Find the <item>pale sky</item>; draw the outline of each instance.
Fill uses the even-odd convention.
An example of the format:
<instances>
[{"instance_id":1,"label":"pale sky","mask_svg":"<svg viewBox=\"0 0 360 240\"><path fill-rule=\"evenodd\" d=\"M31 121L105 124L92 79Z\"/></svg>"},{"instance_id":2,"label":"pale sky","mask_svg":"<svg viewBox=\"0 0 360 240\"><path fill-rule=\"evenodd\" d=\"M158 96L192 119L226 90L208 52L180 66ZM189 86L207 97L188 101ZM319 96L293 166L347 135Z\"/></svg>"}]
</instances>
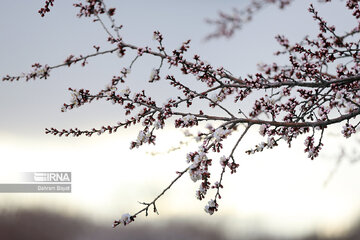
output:
<instances>
[{"instance_id":1,"label":"pale sky","mask_svg":"<svg viewBox=\"0 0 360 240\"><path fill-rule=\"evenodd\" d=\"M115 123L123 118L121 109L106 102L98 102L64 113L59 112L61 105L70 100L68 87L98 90L110 82L112 77L129 64L130 57L119 59L115 54L91 59L85 68L78 66L53 70L49 79L14 83L0 82L0 159L2 172L44 171L71 171L73 175L73 193L67 194L0 194L1 206L6 208L41 207L58 210L74 215L78 214L110 224L125 212L135 213L141 206L136 201L149 201L166 187L175 176L175 171L184 169L186 153L197 149L197 142L191 142L183 149L165 155L167 149L179 144L183 136L181 130L169 127L158 135L159 141L157 146L129 151L130 140L136 139L138 128L121 131L113 135L73 138L62 138L44 135L44 128L49 127L87 129ZM241 165L237 174L225 177L225 187L218 214L209 217L203 210L206 201L199 202L194 196L198 183L194 184L186 174L158 204L160 215L147 218L143 215L137 217L137 222L161 222L171 218L190 219L199 219L210 224L221 224L232 233L249 234L255 231L282 235L301 234L312 232L327 235L340 234L349 228L360 212L359 164L352 164L345 159L327 187L322 186L335 165L341 147L346 148L350 156L357 141L330 136L325 141L325 146L319 158L313 161L309 160L303 150L303 138L296 140L290 150L285 146L249 157L243 152L263 140L257 136L257 129L253 129L247 136L236 154ZM278 49L274 36L280 33L295 41L308 34L315 35L317 28L307 10L308 1L297 1L284 12L272 7L266 8L230 40L221 39L208 42L202 40L212 29L203 22L206 17L215 17L218 10L229 11L233 7L241 8L247 1L224 1L206 0L188 1L137 1L106 1L108 6L117 7L116 20L125 26L121 33L125 41L141 46L154 46L153 31L158 30L163 33L165 46L169 49L177 48L184 41L192 39L190 53L197 54L216 66L223 66L237 76L255 72L257 63L275 61L273 54ZM106 34L99 25L88 19L78 19L71 1L55 1L55 6L45 18L41 18L37 12L44 1L17 1L3 2L0 17L1 42L0 47L0 76L15 74L28 71L34 62L55 65L62 62L71 54L79 55L93 52L93 45L101 45L103 50L111 47L106 44ZM147 57L135 64L127 84L136 89L144 89L152 68L158 66L158 59ZM320 13L341 30L353 25L352 20L343 9L344 2L335 2L328 5L319 5ZM163 96L164 86L158 85L146 89L157 97L166 99L177 92L170 90ZM149 151L163 152L155 156L148 155ZM332 132L339 133L341 129L335 128ZM210 191L207 201L214 196ZM214 176L218 176L217 172L214 165Z\"/></svg>"}]
</instances>

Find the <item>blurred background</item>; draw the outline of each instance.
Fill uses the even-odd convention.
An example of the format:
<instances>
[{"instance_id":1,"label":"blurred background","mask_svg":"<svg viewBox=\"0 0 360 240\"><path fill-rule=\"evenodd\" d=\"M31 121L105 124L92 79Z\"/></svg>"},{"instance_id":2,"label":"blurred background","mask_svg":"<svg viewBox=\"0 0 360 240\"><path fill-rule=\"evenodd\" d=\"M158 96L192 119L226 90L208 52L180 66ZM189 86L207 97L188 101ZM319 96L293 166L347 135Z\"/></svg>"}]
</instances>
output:
<instances>
[{"instance_id":1,"label":"blurred background","mask_svg":"<svg viewBox=\"0 0 360 240\"><path fill-rule=\"evenodd\" d=\"M186 153L197 149L198 143L184 137L183 131L169 126L158 134L158 145L129 150L130 141L136 139L139 128L123 129L115 134L89 137L69 138L46 135L44 129L52 127L89 129L115 124L123 119L123 109L102 100L62 114L59 108L71 99L68 88L85 88L95 92L110 83L113 75L117 75L123 67L128 67L135 53L130 53L123 58L118 58L116 54L89 59L85 68L78 65L53 70L49 79L26 82L0 82L0 177L5 178L19 172L61 171L72 172L72 193L0 193L0 239L221 239L359 239L360 203L358 139L343 139L340 126L329 128L320 157L311 162L303 151L303 138L296 139L290 149L284 144L275 149L249 156L243 152L262 141L255 128L250 131L235 154L241 166L236 174L225 176L223 193L218 213L210 216L202 210L214 193L210 191L206 200L200 202L194 197L197 187L186 174L157 204L160 215L150 213L148 217L141 215L129 226L111 229L112 222L124 213L136 213L142 206L138 202L150 201L170 183L178 171L186 168ZM223 66L237 77L256 72L258 63L286 62L286 58L275 58L273 52L279 49L274 38L276 34L284 34L292 41L299 41L306 35L317 35L317 27L308 11L308 1L296 1L283 12L272 5L266 8L232 38L204 41L205 36L215 29L205 23L205 18L216 18L219 10L230 12L234 6L240 9L250 1L185 0L181 1L106 1L108 7L116 7L116 20L125 26L121 31L124 41L140 46L156 46L152 38L154 29L164 34L164 45L169 50L177 48L188 39L192 40L189 56L198 54L214 66ZM76 56L94 52L93 45L100 45L102 50L112 48L106 42L107 37L100 25L84 18L78 19L71 1L57 1L49 14L42 18L37 12L44 4L43 0L25 1L3 1L0 16L0 76L21 74L28 71L34 62L52 65L62 63L71 53ZM176 96L176 91L160 82L152 85L147 84L152 69L160 64L157 58L142 57L134 66L126 84L136 90L144 89L160 101ZM345 1L334 1L328 4L315 4L321 15L343 33L357 24L345 8ZM178 77L195 88L202 87L192 79L174 70ZM213 181L219 176L218 164L219 155L214 154ZM227 139L224 152L230 151L236 135ZM176 152L167 150L180 147ZM236 111L237 106L229 106Z\"/></svg>"}]
</instances>

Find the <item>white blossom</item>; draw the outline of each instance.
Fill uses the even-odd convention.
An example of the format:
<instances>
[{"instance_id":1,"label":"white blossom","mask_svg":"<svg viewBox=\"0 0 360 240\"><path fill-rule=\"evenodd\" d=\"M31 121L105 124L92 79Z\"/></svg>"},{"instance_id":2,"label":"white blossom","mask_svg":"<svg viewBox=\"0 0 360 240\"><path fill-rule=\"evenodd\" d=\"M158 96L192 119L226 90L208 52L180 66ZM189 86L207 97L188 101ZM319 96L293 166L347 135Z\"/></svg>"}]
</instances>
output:
<instances>
[{"instance_id":1,"label":"white blossom","mask_svg":"<svg viewBox=\"0 0 360 240\"><path fill-rule=\"evenodd\" d=\"M117 89L114 85L110 84L106 84L108 85L105 85L105 89L107 90L107 95L109 95L110 96L112 92L116 90Z\"/></svg>"},{"instance_id":2,"label":"white blossom","mask_svg":"<svg viewBox=\"0 0 360 240\"><path fill-rule=\"evenodd\" d=\"M223 155L220 159L220 162L221 166L225 166L227 161L229 160L224 156Z\"/></svg>"},{"instance_id":3,"label":"white blossom","mask_svg":"<svg viewBox=\"0 0 360 240\"><path fill-rule=\"evenodd\" d=\"M345 111L347 112L345 113L349 113L353 112L356 108L354 104L349 103L346 107Z\"/></svg>"},{"instance_id":4,"label":"white blossom","mask_svg":"<svg viewBox=\"0 0 360 240\"><path fill-rule=\"evenodd\" d=\"M200 156L198 155L197 154L194 158L194 163L198 164L199 162L200 164L201 159L200 161Z\"/></svg>"},{"instance_id":5,"label":"white blossom","mask_svg":"<svg viewBox=\"0 0 360 240\"><path fill-rule=\"evenodd\" d=\"M337 100L341 100L342 98L342 92L340 91L338 91L335 96L335 97Z\"/></svg>"},{"instance_id":6,"label":"white blossom","mask_svg":"<svg viewBox=\"0 0 360 240\"><path fill-rule=\"evenodd\" d=\"M188 153L186 157L186 162L189 163L190 163L191 159L191 155Z\"/></svg>"},{"instance_id":7,"label":"white blossom","mask_svg":"<svg viewBox=\"0 0 360 240\"><path fill-rule=\"evenodd\" d=\"M163 127L163 126L160 121L157 121L154 123L155 129L162 129Z\"/></svg>"},{"instance_id":8,"label":"white blossom","mask_svg":"<svg viewBox=\"0 0 360 240\"><path fill-rule=\"evenodd\" d=\"M215 141L219 142L222 138L226 137L230 132L230 130L221 128L217 128L219 129L216 129L212 136L214 136L212 137L216 140Z\"/></svg>"},{"instance_id":9,"label":"white blossom","mask_svg":"<svg viewBox=\"0 0 360 240\"><path fill-rule=\"evenodd\" d=\"M202 179L202 175L200 171L198 170L195 171L191 170L189 172L191 180L194 182L195 182Z\"/></svg>"},{"instance_id":10,"label":"white blossom","mask_svg":"<svg viewBox=\"0 0 360 240\"><path fill-rule=\"evenodd\" d=\"M216 203L212 198L208 203L208 205L206 205L204 210L206 210L204 211L211 215L213 214L216 208Z\"/></svg>"},{"instance_id":11,"label":"white blossom","mask_svg":"<svg viewBox=\"0 0 360 240\"><path fill-rule=\"evenodd\" d=\"M129 95L131 92L130 88L127 86L125 89L121 90L120 95L121 97L125 97L129 96Z\"/></svg>"},{"instance_id":12,"label":"white blossom","mask_svg":"<svg viewBox=\"0 0 360 240\"><path fill-rule=\"evenodd\" d=\"M32 72L32 74L36 76L37 77L44 77L46 72L49 72L50 70L48 66L45 66ZM25 77L25 74L24 75Z\"/></svg>"},{"instance_id":13,"label":"white blossom","mask_svg":"<svg viewBox=\"0 0 360 240\"><path fill-rule=\"evenodd\" d=\"M199 167L199 163L198 162L194 162L190 165L189 169L190 167L190 171L191 170L195 169Z\"/></svg>"},{"instance_id":14,"label":"white blossom","mask_svg":"<svg viewBox=\"0 0 360 240\"><path fill-rule=\"evenodd\" d=\"M140 146L143 143L148 141L150 136L150 133L148 132L144 132L146 131L141 130L138 135L137 140L137 142Z\"/></svg>"},{"instance_id":15,"label":"white blossom","mask_svg":"<svg viewBox=\"0 0 360 240\"><path fill-rule=\"evenodd\" d=\"M265 102L266 102L273 105L275 102L275 100L271 98L267 95L266 94L264 98Z\"/></svg>"},{"instance_id":16,"label":"white blossom","mask_svg":"<svg viewBox=\"0 0 360 240\"><path fill-rule=\"evenodd\" d=\"M141 132L140 130L134 147L138 148L140 146L144 143L148 142L151 136L151 134L152 133L148 132L141 130ZM130 149L133 147L131 144Z\"/></svg>"},{"instance_id":17,"label":"white blossom","mask_svg":"<svg viewBox=\"0 0 360 240\"><path fill-rule=\"evenodd\" d=\"M318 108L318 115L321 117L324 113L322 108Z\"/></svg>"},{"instance_id":18,"label":"white blossom","mask_svg":"<svg viewBox=\"0 0 360 240\"><path fill-rule=\"evenodd\" d=\"M310 148L308 152L308 157L310 158L314 158L315 156L315 152L313 148Z\"/></svg>"},{"instance_id":19,"label":"white blossom","mask_svg":"<svg viewBox=\"0 0 360 240\"><path fill-rule=\"evenodd\" d=\"M196 117L193 115L189 114L185 116L180 119L184 122L180 125L184 127L185 127L192 123L192 122L196 121Z\"/></svg>"},{"instance_id":20,"label":"white blossom","mask_svg":"<svg viewBox=\"0 0 360 240\"><path fill-rule=\"evenodd\" d=\"M275 146L276 142L274 138L273 137L269 137L267 141L267 147L271 149L272 148Z\"/></svg>"},{"instance_id":21,"label":"white blossom","mask_svg":"<svg viewBox=\"0 0 360 240\"><path fill-rule=\"evenodd\" d=\"M203 187L203 184L200 184L199 191L200 193L205 194L206 192L206 188Z\"/></svg>"},{"instance_id":22,"label":"white blossom","mask_svg":"<svg viewBox=\"0 0 360 240\"><path fill-rule=\"evenodd\" d=\"M283 140L288 141L289 139L290 138L286 135L283 135L282 138Z\"/></svg>"},{"instance_id":23,"label":"white blossom","mask_svg":"<svg viewBox=\"0 0 360 240\"><path fill-rule=\"evenodd\" d=\"M123 56L123 54L119 51L117 51L117 56L120 58L124 57Z\"/></svg>"},{"instance_id":24,"label":"white blossom","mask_svg":"<svg viewBox=\"0 0 360 240\"><path fill-rule=\"evenodd\" d=\"M347 124L343 126L343 130L341 131L343 135L347 138L349 138L352 134L356 132L356 130L352 125L348 124Z\"/></svg>"},{"instance_id":25,"label":"white blossom","mask_svg":"<svg viewBox=\"0 0 360 240\"><path fill-rule=\"evenodd\" d=\"M214 102L218 102L219 100L218 95L217 94L213 94L210 98L210 100Z\"/></svg>"},{"instance_id":26,"label":"white blossom","mask_svg":"<svg viewBox=\"0 0 360 240\"><path fill-rule=\"evenodd\" d=\"M158 77L159 71L158 69L152 69L151 73L150 74L150 82L155 81L153 80L158 80L156 78Z\"/></svg>"},{"instance_id":27,"label":"white blossom","mask_svg":"<svg viewBox=\"0 0 360 240\"><path fill-rule=\"evenodd\" d=\"M263 151L264 147L265 149L266 143L265 142L261 142L257 147L257 149L256 147L257 151L260 151L258 152Z\"/></svg>"},{"instance_id":28,"label":"white blossom","mask_svg":"<svg viewBox=\"0 0 360 240\"><path fill-rule=\"evenodd\" d=\"M187 129L183 132L186 137L192 136L192 135L188 129Z\"/></svg>"},{"instance_id":29,"label":"white blossom","mask_svg":"<svg viewBox=\"0 0 360 240\"><path fill-rule=\"evenodd\" d=\"M264 124L263 123L260 127L259 131L260 135L265 136L266 130L266 125Z\"/></svg>"},{"instance_id":30,"label":"white blossom","mask_svg":"<svg viewBox=\"0 0 360 240\"><path fill-rule=\"evenodd\" d=\"M205 127L206 128L211 131L213 128L213 126L209 123L207 123Z\"/></svg>"},{"instance_id":31,"label":"white blossom","mask_svg":"<svg viewBox=\"0 0 360 240\"><path fill-rule=\"evenodd\" d=\"M195 138L196 142L200 142L201 140L201 133L200 130Z\"/></svg>"},{"instance_id":32,"label":"white blossom","mask_svg":"<svg viewBox=\"0 0 360 240\"><path fill-rule=\"evenodd\" d=\"M130 223L132 221L131 219L131 215L128 213L124 214L123 214L120 220L122 224L123 223L125 225Z\"/></svg>"}]
</instances>

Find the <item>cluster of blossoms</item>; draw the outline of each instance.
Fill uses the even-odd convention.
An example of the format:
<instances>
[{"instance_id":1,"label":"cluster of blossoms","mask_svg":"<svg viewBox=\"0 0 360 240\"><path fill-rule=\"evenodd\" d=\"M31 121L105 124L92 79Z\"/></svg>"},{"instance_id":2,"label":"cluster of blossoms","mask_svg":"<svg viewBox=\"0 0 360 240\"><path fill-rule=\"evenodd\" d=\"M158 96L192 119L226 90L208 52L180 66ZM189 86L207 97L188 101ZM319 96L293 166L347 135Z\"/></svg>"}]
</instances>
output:
<instances>
[{"instance_id":1,"label":"cluster of blossoms","mask_svg":"<svg viewBox=\"0 0 360 240\"><path fill-rule=\"evenodd\" d=\"M320 141L319 143L316 147L314 144L314 140L313 136L308 136L310 137L307 137L304 143L306 147L304 151L307 152L308 152L308 157L312 159L313 159L318 156L320 149L321 151L321 146L323 145Z\"/></svg>"},{"instance_id":2,"label":"cluster of blossoms","mask_svg":"<svg viewBox=\"0 0 360 240\"><path fill-rule=\"evenodd\" d=\"M126 89L121 90L120 95L120 97L125 98L129 96L131 92L131 91L129 87L124 88Z\"/></svg>"},{"instance_id":3,"label":"cluster of blossoms","mask_svg":"<svg viewBox=\"0 0 360 240\"><path fill-rule=\"evenodd\" d=\"M266 132L266 130L267 130L269 126L268 126L264 124L262 124L261 126L260 124L259 133L261 136L265 136Z\"/></svg>"},{"instance_id":4,"label":"cluster of blossoms","mask_svg":"<svg viewBox=\"0 0 360 240\"><path fill-rule=\"evenodd\" d=\"M328 119L328 115L331 109L329 108L331 107L325 106L327 107L321 106L318 109L318 118L322 121L326 121Z\"/></svg>"},{"instance_id":5,"label":"cluster of blossoms","mask_svg":"<svg viewBox=\"0 0 360 240\"><path fill-rule=\"evenodd\" d=\"M231 134L231 130L227 129L228 128L224 128L220 127L222 128L218 128L213 132L212 137L214 138L215 142L219 142L223 139L227 137L227 136Z\"/></svg>"},{"instance_id":6,"label":"cluster of blossoms","mask_svg":"<svg viewBox=\"0 0 360 240\"><path fill-rule=\"evenodd\" d=\"M210 159L206 156L206 152L202 149L201 148L198 152L188 153L187 155L187 159L186 161L191 164L189 168L189 174L191 179L195 182L206 178L210 176L210 174L208 171L208 166L211 165L211 159Z\"/></svg>"},{"instance_id":7,"label":"cluster of blossoms","mask_svg":"<svg viewBox=\"0 0 360 240\"><path fill-rule=\"evenodd\" d=\"M224 156L223 155L220 159L220 164L223 168L224 173L227 166L230 169L231 173L232 174L236 172L236 170L239 166L239 164L235 163L235 161L230 162L230 159ZM218 188L216 189L223 188L223 186L221 184L221 182L222 178L219 183L218 181L214 183L213 188Z\"/></svg>"},{"instance_id":8,"label":"cluster of blossoms","mask_svg":"<svg viewBox=\"0 0 360 240\"><path fill-rule=\"evenodd\" d=\"M235 161L234 154L250 127L260 125L259 134L267 139L245 153L252 154L276 147L280 142L284 142L290 146L297 137L302 135L306 137L304 150L310 159L316 159L323 145L322 139L328 126L346 122L341 133L347 138L354 134L360 122L356 117L360 114L360 43L355 41L360 34L359 24L344 33L339 33L334 26L329 25L310 4L309 11L319 27L319 34L312 39L305 37L302 42L292 44L284 35L275 37L282 49L275 55L286 55L289 60L287 65L281 66L277 63L261 64L259 72L242 78L235 77L223 67L215 67L203 60L199 55L187 56L191 40L184 41L179 48L168 52L163 44L164 37L159 31L155 31L153 36L158 48L140 47L124 42L120 34L122 26L115 23L115 8L107 8L102 0L88 0L83 3L75 3L79 17L92 17L95 23L100 23L107 35L109 50L100 50L100 46L94 46L96 52L88 55L70 56L60 65L53 66L34 64L32 72L19 76L4 76L2 81L11 81L24 79L48 78L51 70L81 62L84 67L90 58L106 54L117 54L121 57L126 57L131 50L135 55L129 67L121 68L119 76L114 76L105 88L94 94L85 89L69 89L71 96L70 103L62 106L61 111L70 110L101 99L122 107L125 113L123 120L112 126L108 125L88 130L72 129L59 130L55 128L46 129L45 133L60 136L91 136L95 134L114 133L120 128L126 128L139 124L141 128L136 140L131 142L130 148L138 148L146 143L155 145L156 133L168 124L181 128L199 127L198 135L187 133L201 143L199 150L188 154L187 159L188 167L178 175L165 190L150 203L144 203L145 207L134 215L124 214L121 219L114 222L114 226L130 224L139 213L147 212L152 205L157 213L155 202L187 171L194 182L202 181L195 195L200 200L204 199L209 190L216 191L215 196L204 208L207 213L212 214L217 211L224 174L227 169L234 174L239 166ZM150 56L160 61L151 73L149 82L166 82L179 91L179 95L159 104L144 90L135 93L128 87L122 87L135 62L144 56ZM267 4L276 3L283 9L293 0L255 0L244 12L236 11L231 15L221 14L223 21L212 22L220 26L219 31L210 37L229 36L244 23L250 20L253 14ZM220 158L221 176L211 187L209 166L213 163L209 152L221 153L226 138L237 131L242 132L229 154ZM202 89L196 90L174 75L160 76L160 71L164 66L177 69L198 81ZM359 1L347 0L346 5L352 16L359 22ZM194 100L201 101L201 110L192 108ZM244 111L243 106L253 102L251 112ZM234 101L231 106L225 106L225 99ZM206 128L201 130L200 121L207 122ZM110 27L103 21L104 16L110 20ZM47 1L46 6L52 5L53 1ZM228 23L234 24L228 29ZM214 127L209 123L215 123ZM212 114L206 112L217 112Z\"/></svg>"},{"instance_id":9,"label":"cluster of blossoms","mask_svg":"<svg viewBox=\"0 0 360 240\"><path fill-rule=\"evenodd\" d=\"M205 209L205 213L206 212L211 215L216 211L218 211L218 203L217 205L216 200L211 199L205 207L204 211Z\"/></svg>"},{"instance_id":10,"label":"cluster of blossoms","mask_svg":"<svg viewBox=\"0 0 360 240\"><path fill-rule=\"evenodd\" d=\"M44 66L44 68L41 64L37 63L33 65L32 64L33 70L29 75L25 76L27 80L32 78L33 79L39 78L42 79L42 78L47 79L49 76L50 67L47 65Z\"/></svg>"},{"instance_id":11,"label":"cluster of blossoms","mask_svg":"<svg viewBox=\"0 0 360 240\"><path fill-rule=\"evenodd\" d=\"M144 144L142 143L146 143L152 140L151 139L152 136L150 132L148 132L141 130L138 135L137 140L136 142L132 142L130 148L131 149L135 147L137 148L142 145Z\"/></svg>"},{"instance_id":12,"label":"cluster of blossoms","mask_svg":"<svg viewBox=\"0 0 360 240\"><path fill-rule=\"evenodd\" d=\"M121 224L123 224L125 226L129 224L133 221L134 221L135 216L132 216L128 213L124 214L123 214L120 220L115 220L113 224L113 227L115 227Z\"/></svg>"},{"instance_id":13,"label":"cluster of blossoms","mask_svg":"<svg viewBox=\"0 0 360 240\"><path fill-rule=\"evenodd\" d=\"M251 154L255 154L257 152L261 152L266 148L271 149L276 146L278 145L277 142L274 137L268 137L267 140L267 142L261 142L261 143L256 145L255 148L247 151L245 152L250 155Z\"/></svg>"},{"instance_id":14,"label":"cluster of blossoms","mask_svg":"<svg viewBox=\"0 0 360 240\"><path fill-rule=\"evenodd\" d=\"M30 81L28 80L32 79L34 80L38 78L41 79L47 79L50 75L50 70L54 68L47 65L43 66L39 63L35 63L31 66L32 68L32 70L28 73L27 74L23 73L22 74L18 76L13 76L7 75L1 79L4 81L18 81L23 78L25 78L26 81Z\"/></svg>"},{"instance_id":15,"label":"cluster of blossoms","mask_svg":"<svg viewBox=\"0 0 360 240\"><path fill-rule=\"evenodd\" d=\"M355 127L350 124L346 123L347 124L343 126L343 130L341 132L344 136L344 137L348 138L354 133L356 133L356 131Z\"/></svg>"},{"instance_id":16,"label":"cluster of blossoms","mask_svg":"<svg viewBox=\"0 0 360 240\"><path fill-rule=\"evenodd\" d=\"M207 192L210 187L210 181L209 183L210 176L209 167L212 163L212 160L207 157L207 152L206 148L202 147L200 147L198 151L194 152L188 153L186 158L187 163L192 164L188 167L188 171L191 179L195 182L196 182L200 180L203 182L201 182L198 190L196 190L196 198L200 200L204 199Z\"/></svg>"},{"instance_id":17,"label":"cluster of blossoms","mask_svg":"<svg viewBox=\"0 0 360 240\"><path fill-rule=\"evenodd\" d=\"M158 69L153 69L151 72L149 82L152 82L160 80L160 74L159 76L160 70Z\"/></svg>"},{"instance_id":18,"label":"cluster of blossoms","mask_svg":"<svg viewBox=\"0 0 360 240\"><path fill-rule=\"evenodd\" d=\"M219 92L221 93L217 94L216 93L212 95L211 100L216 103L216 102L220 102L225 99L226 95L224 92Z\"/></svg>"},{"instance_id":19,"label":"cluster of blossoms","mask_svg":"<svg viewBox=\"0 0 360 240\"><path fill-rule=\"evenodd\" d=\"M182 127L182 128L186 127L190 127L194 126L199 124L198 123L197 119L194 115L188 114L190 115L187 115L181 118L176 120L175 126L178 127Z\"/></svg>"},{"instance_id":20,"label":"cluster of blossoms","mask_svg":"<svg viewBox=\"0 0 360 240\"><path fill-rule=\"evenodd\" d=\"M38 12L43 18L47 12L50 12L50 5L52 8L54 1L55 0L46 0L44 7L39 10Z\"/></svg>"},{"instance_id":21,"label":"cluster of blossoms","mask_svg":"<svg viewBox=\"0 0 360 240\"><path fill-rule=\"evenodd\" d=\"M228 164L229 159L224 156L223 155L220 159L220 165L224 167L225 166Z\"/></svg>"}]
</instances>

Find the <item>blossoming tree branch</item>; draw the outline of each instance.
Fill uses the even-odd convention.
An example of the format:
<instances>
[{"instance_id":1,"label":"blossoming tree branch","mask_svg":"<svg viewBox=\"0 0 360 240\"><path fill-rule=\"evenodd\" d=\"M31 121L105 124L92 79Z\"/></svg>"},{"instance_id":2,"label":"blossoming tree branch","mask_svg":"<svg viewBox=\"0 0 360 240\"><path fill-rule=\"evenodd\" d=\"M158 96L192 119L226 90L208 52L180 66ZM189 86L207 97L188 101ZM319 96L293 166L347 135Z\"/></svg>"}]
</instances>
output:
<instances>
[{"instance_id":1,"label":"blossoming tree branch","mask_svg":"<svg viewBox=\"0 0 360 240\"><path fill-rule=\"evenodd\" d=\"M4 76L2 81L14 81L49 78L51 72L59 68L81 63L84 67L91 58L106 54L116 54L120 57L126 58L131 50L138 54L132 59L130 66L124 67L117 76L113 77L107 87L97 92L91 92L85 89L69 89L72 99L60 109L64 112L102 99L123 107L125 111L125 119L112 126L104 126L87 130L46 128L45 132L52 135L77 137L82 135L91 136L95 134L116 133L119 129L141 125L141 129L136 139L130 143L130 149L138 148L145 144L156 144L156 132L173 123L176 128L205 127L195 136L199 143L193 152L189 152L186 157L187 166L184 170L178 171L175 179L157 196L150 202L143 202L144 207L134 214L124 214L113 226L130 224L140 213L157 212L156 201L165 194L177 180L186 175L200 184L195 196L200 200L207 199L205 211L211 215L218 211L223 179L227 173L235 173L239 165L234 154L251 127L257 127L259 131L259 143L245 153L252 154L274 148L281 142L285 142L290 146L299 135L305 135L304 150L308 158L313 159L317 157L323 145L322 141L325 132L330 125L337 125L346 139L356 132L360 122L357 117L360 113L360 50L359 46L360 20L359 0L343 1L347 8L358 24L349 28L347 32L338 32L335 26L329 24L310 3L308 10L319 28L318 35L314 38L306 37L297 43L292 43L284 36L275 36L281 48L275 55L287 55L288 65L281 65L276 63L262 64L258 73L237 78L223 67L212 66L198 55L188 56L187 52L190 46L190 40L186 40L178 49L168 50L163 43L163 34L154 30L154 39L157 43L157 49L152 49L147 46L136 46L123 40L121 33L122 26L115 21L116 9L107 7L103 0L89 0L73 4L78 10L78 17L87 17L102 26L109 44L109 48L104 50L98 46L94 46L94 53L77 56L71 55L60 64L52 66L36 63L32 65L32 71L18 76ZM179 91L177 96L170 96L166 102L156 102L150 93L146 91L135 92L126 85L126 80L136 61L146 55L151 56L159 62L154 68L148 81L154 84L169 84ZM253 2L243 11L234 10L234 15L220 14L220 19L207 21L219 27L208 38L230 36L251 18L253 14L268 4L278 4L280 8L286 7L293 0L258 0ZM195 90L173 75L162 76L162 68L180 69L183 74L192 76L194 81L202 82L203 90ZM231 134L236 135L238 139L232 143L232 150L218 159L210 159L210 152L222 153L225 139ZM48 0L39 12L43 16L49 12L55 0ZM251 111L245 112L242 106L251 102L248 96L257 96ZM210 170L211 164L222 169L219 177L213 177ZM203 109L194 112L192 104L196 100L202 101ZM232 99L232 107L224 105L224 99ZM218 109L217 114L209 114L207 110L213 108ZM215 194L211 197L206 197L211 187ZM324 4L331 0L323 0ZM233 110L236 105L237 111Z\"/></svg>"}]
</instances>

